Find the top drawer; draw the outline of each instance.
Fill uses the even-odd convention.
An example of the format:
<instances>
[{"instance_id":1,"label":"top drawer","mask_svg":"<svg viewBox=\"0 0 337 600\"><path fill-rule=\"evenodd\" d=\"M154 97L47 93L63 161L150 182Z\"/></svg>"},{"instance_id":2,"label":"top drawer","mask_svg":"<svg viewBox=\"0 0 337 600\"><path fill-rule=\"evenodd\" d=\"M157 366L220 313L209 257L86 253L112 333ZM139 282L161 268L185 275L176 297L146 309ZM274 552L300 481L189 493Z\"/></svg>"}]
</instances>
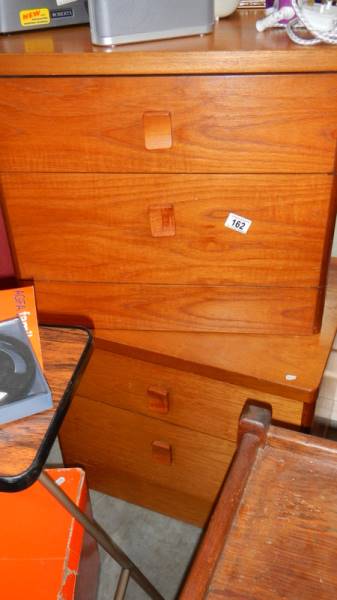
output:
<instances>
[{"instance_id":1,"label":"top drawer","mask_svg":"<svg viewBox=\"0 0 337 600\"><path fill-rule=\"evenodd\" d=\"M196 173L311 172L332 172L334 168L337 121L337 75L333 74L292 75L212 76L25 78L1 78L0 83L0 167L1 171L92 172L192 172Z\"/></svg>"}]
</instances>

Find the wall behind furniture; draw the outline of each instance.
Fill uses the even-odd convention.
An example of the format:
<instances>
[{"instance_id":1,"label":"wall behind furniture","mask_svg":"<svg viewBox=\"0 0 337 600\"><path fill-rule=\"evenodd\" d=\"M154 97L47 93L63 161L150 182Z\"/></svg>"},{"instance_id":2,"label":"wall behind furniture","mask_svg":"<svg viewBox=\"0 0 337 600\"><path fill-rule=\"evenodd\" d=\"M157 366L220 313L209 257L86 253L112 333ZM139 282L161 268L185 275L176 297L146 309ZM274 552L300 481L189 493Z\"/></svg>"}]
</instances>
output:
<instances>
[{"instance_id":1,"label":"wall behind furniture","mask_svg":"<svg viewBox=\"0 0 337 600\"><path fill-rule=\"evenodd\" d=\"M333 241L332 252L332 256L337 256L337 223L336 221L335 232Z\"/></svg>"},{"instance_id":2,"label":"wall behind furniture","mask_svg":"<svg viewBox=\"0 0 337 600\"><path fill-rule=\"evenodd\" d=\"M10 251L9 247L5 225L0 207L0 279L6 278L5 279L14 277L14 268Z\"/></svg>"}]
</instances>

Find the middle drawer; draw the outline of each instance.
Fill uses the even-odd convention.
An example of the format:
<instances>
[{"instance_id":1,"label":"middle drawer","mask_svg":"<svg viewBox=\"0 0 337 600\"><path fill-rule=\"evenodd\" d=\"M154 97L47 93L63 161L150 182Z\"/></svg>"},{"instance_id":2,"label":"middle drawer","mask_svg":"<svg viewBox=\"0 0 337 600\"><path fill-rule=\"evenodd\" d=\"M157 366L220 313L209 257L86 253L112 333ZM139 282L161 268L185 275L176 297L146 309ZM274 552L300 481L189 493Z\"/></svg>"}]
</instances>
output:
<instances>
[{"instance_id":1,"label":"middle drawer","mask_svg":"<svg viewBox=\"0 0 337 600\"><path fill-rule=\"evenodd\" d=\"M325 284L325 261L331 235L329 219L334 208L332 197L333 176L323 175L148 175L40 174L5 174L1 177L2 195L14 244L19 273L22 278L34 277L37 281L98 282L106 283L214 286L241 285L248 286L317 287ZM253 223L245 235L224 226L230 212L248 219Z\"/></svg>"}]
</instances>

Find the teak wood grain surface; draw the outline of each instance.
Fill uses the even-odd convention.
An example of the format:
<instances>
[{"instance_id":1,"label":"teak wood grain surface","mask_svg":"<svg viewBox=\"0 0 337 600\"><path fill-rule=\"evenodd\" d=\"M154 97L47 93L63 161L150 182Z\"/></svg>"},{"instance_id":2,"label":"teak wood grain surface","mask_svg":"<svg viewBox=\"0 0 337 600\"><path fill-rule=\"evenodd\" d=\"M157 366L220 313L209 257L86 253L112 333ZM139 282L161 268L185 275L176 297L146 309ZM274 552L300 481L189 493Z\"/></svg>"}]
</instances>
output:
<instances>
[{"instance_id":1,"label":"teak wood grain surface","mask_svg":"<svg viewBox=\"0 0 337 600\"><path fill-rule=\"evenodd\" d=\"M242 385L234 385L182 370L153 363L148 360L126 356L96 347L91 356L76 393L82 397L92 399L99 398L99 402L179 426L183 424L188 429L236 442L237 424L243 406L248 397L254 397L254 390ZM303 404L292 399L266 393L259 390L257 399L273 405L274 419L294 425L301 425ZM165 398L165 411L161 404Z\"/></svg>"},{"instance_id":2,"label":"teak wood grain surface","mask_svg":"<svg viewBox=\"0 0 337 600\"><path fill-rule=\"evenodd\" d=\"M135 44L113 48L100 48L91 44L89 26L55 30L4 35L0 39L0 75L85 75L89 73L98 75L125 74L227 73L257 73L304 72L317 71L324 72L337 70L336 47L323 44L316 49L298 46L292 43L282 31L270 30L256 35L255 22L264 13L253 10L240 10L228 18L222 20L215 26L214 34L147 43Z\"/></svg>"},{"instance_id":3,"label":"teak wood grain surface","mask_svg":"<svg viewBox=\"0 0 337 600\"><path fill-rule=\"evenodd\" d=\"M90 487L103 490L107 493L161 512L176 518L202 525L206 520L235 448L235 443L138 414L133 411L116 408L105 403L99 403L92 399L75 395L61 430L60 442L65 463L69 465L81 465L85 469ZM152 445L159 443L169 449L172 458L168 461L159 461Z\"/></svg>"},{"instance_id":4,"label":"teak wood grain surface","mask_svg":"<svg viewBox=\"0 0 337 600\"><path fill-rule=\"evenodd\" d=\"M315 402L323 374L337 329L337 259L333 258L330 264L329 276L322 328L320 334L305 336L230 334L204 333L154 332L96 330L96 347L111 352L115 352L135 358L197 374L214 379L311 404ZM287 375L294 376L287 379Z\"/></svg>"},{"instance_id":5,"label":"teak wood grain surface","mask_svg":"<svg viewBox=\"0 0 337 600\"><path fill-rule=\"evenodd\" d=\"M325 283L327 256L329 251L335 199L332 195L332 177L327 175L225 175L199 176L58 174L53 176L33 173L28 178L23 174L4 174L1 178L4 204L20 279L35 279L40 311L44 318L72 323L75 314L79 323L104 329L231 331L308 334L319 330ZM171 200L175 226L173 236L159 238L152 235L150 209L154 206L166 205L167 199ZM250 234L244 237L223 226L231 207L253 221ZM25 188L24 202L21 191Z\"/></svg>"},{"instance_id":6,"label":"teak wood grain surface","mask_svg":"<svg viewBox=\"0 0 337 600\"><path fill-rule=\"evenodd\" d=\"M30 32L30 36L5 36L0 39L0 168L1 199L11 239L17 276L34 279L40 313L49 322L79 323L102 330L116 329L185 332L223 332L309 335L320 330L326 283L326 274L336 212L335 162L336 158L337 74L334 68L323 71L303 62L304 54L282 43L282 31L260 36L254 30L254 17L247 10L218 25L207 41L194 38L121 47L111 52L90 49L85 38L88 27L72 29L72 45L66 31ZM232 212L253 222L246 236L224 226ZM221 49L230 59L227 68L214 68L215 54ZM290 58L287 72L274 68L285 48ZM310 55L331 57L336 54L314 48ZM269 70L257 68L267 56L271 57ZM133 62L144 58L144 70L140 73ZM242 62L243 55L255 64L256 71ZM123 71L124 59L129 58L130 72ZM22 72L16 72L18 55L22 61ZM161 72L158 68L156 48L160 49ZM262 53L261 38L269 52ZM171 67L177 54L176 71ZM191 68L186 72L187 54ZM68 69L71 56L74 71Z\"/></svg>"},{"instance_id":7,"label":"teak wood grain surface","mask_svg":"<svg viewBox=\"0 0 337 600\"><path fill-rule=\"evenodd\" d=\"M91 342L90 333L82 329L73 328L41 327L40 332L42 353L44 365L44 372L52 392L53 408L47 411L4 425L0 425L0 490L9 491L15 491L28 486L37 478L55 438L69 403L78 376L84 365Z\"/></svg>"},{"instance_id":8,"label":"teak wood grain surface","mask_svg":"<svg viewBox=\"0 0 337 600\"><path fill-rule=\"evenodd\" d=\"M93 325L97 345L86 375L87 386L80 387L65 426L65 454L91 466L91 480L97 488L195 522L204 523L225 471L216 455L225 452L228 462L234 446L234 422L247 392L252 390L276 407L280 418L297 425L310 426L317 392L336 328L336 298L329 292L322 332L318 337L310 333L319 330L336 208L335 178L337 65L335 48L296 48L279 30L257 35L254 22L259 13L242 11L218 24L213 35L105 49L91 47L88 26L0 37L0 140L1 200L10 234L17 275L34 279L39 313L50 322ZM224 228L225 214L240 212L254 221L247 237ZM207 461L210 474L204 476L205 490L190 485ZM131 440L127 423L148 433ZM98 439L93 414L104 427L105 439ZM115 419L121 423L122 439L113 439ZM130 466L138 453L143 457L136 474ZM120 368L120 381L103 373ZM101 450L95 464L88 447ZM118 468L114 468L114 449L120 453ZM196 412L188 412L189 392ZM81 436L82 418L89 446ZM236 390L229 402L230 385ZM224 434L214 422L218 417ZM246 334L218 333L230 330Z\"/></svg>"},{"instance_id":9,"label":"teak wood grain surface","mask_svg":"<svg viewBox=\"0 0 337 600\"><path fill-rule=\"evenodd\" d=\"M10 77L1 79L0 116L0 171L11 172L61 172L168 173L332 173L335 165L337 107L335 100L337 92L337 77L334 73L280 74L274 77L270 75L244 75L239 72L238 76L228 75L137 77ZM167 111L171 114L172 128L172 146L150 150L146 148L146 130L144 131L144 114L150 109L157 112Z\"/></svg>"},{"instance_id":10,"label":"teak wood grain surface","mask_svg":"<svg viewBox=\"0 0 337 600\"><path fill-rule=\"evenodd\" d=\"M238 450L224 485L222 491L179 600L219 600L223 598L232 598L256 600L292 599L311 600L332 600L336 594L337 518L336 501L337 447L335 443L268 425L265 409L250 407L241 418Z\"/></svg>"},{"instance_id":11,"label":"teak wood grain surface","mask_svg":"<svg viewBox=\"0 0 337 600\"><path fill-rule=\"evenodd\" d=\"M222 331L238 331L280 333L310 333L319 328L330 236L326 232L330 228L335 201L332 195L332 177L328 175L152 175L125 175L59 174L51 175L31 173L28 182L25 174L6 174L2 176L3 203L6 210L20 279L35 279L41 313L58 313L64 323L76 313L83 323L102 329L134 329ZM152 234L150 209L166 205L171 200L175 226L173 236L158 238ZM249 235L243 236L224 227L225 218L233 208L253 221ZM87 299L86 306L81 302L84 295Z\"/></svg>"},{"instance_id":12,"label":"teak wood grain surface","mask_svg":"<svg viewBox=\"0 0 337 600\"><path fill-rule=\"evenodd\" d=\"M248 286L181 286L134 284L111 284L46 281L36 281L35 286L41 318L46 322L77 324L100 329L117 330L133 330L162 332L173 331L221 332L308 335L319 331L325 291L312 288L287 288Z\"/></svg>"},{"instance_id":13,"label":"teak wood grain surface","mask_svg":"<svg viewBox=\"0 0 337 600\"><path fill-rule=\"evenodd\" d=\"M21 279L27 279L113 283L221 285L226 284L297 287L325 286L322 265L326 260L326 234L334 202L332 195L332 175L303 175L166 175L54 174L31 173L27 181L27 174L6 174L1 175L2 191ZM152 232L150 212L166 206L171 203L175 224L174 234L158 239ZM241 235L223 226L226 218L233 208L253 222L248 235ZM22 189L26 199L22 203Z\"/></svg>"},{"instance_id":14,"label":"teak wood grain surface","mask_svg":"<svg viewBox=\"0 0 337 600\"><path fill-rule=\"evenodd\" d=\"M332 266L322 333L315 336L282 336L156 333L96 331L95 348L60 433L62 450L68 464L82 464L88 473L90 484L93 488L203 527L214 502L234 448L237 419L248 396L273 405L275 418L288 424L310 426L319 385L334 337L337 323L336 269ZM165 463L157 461L153 454L153 442L167 449ZM225 455L224 464L218 458ZM203 484L195 487L196 480Z\"/></svg>"}]
</instances>

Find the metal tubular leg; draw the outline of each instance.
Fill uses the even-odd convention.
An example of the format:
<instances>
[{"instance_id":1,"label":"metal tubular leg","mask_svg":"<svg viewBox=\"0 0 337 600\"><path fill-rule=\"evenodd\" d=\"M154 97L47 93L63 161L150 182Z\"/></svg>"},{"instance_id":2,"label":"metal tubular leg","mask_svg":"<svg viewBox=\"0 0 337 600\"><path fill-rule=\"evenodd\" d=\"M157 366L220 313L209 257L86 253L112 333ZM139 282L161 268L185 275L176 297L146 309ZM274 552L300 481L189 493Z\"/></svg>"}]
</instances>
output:
<instances>
[{"instance_id":1,"label":"metal tubular leg","mask_svg":"<svg viewBox=\"0 0 337 600\"><path fill-rule=\"evenodd\" d=\"M111 539L98 523L91 519L80 510L76 505L54 481L51 477L44 472L42 472L39 477L40 482L64 507L84 528L123 569L129 571L129 576L133 578L142 589L154 600L165 600L160 594L138 568L120 548Z\"/></svg>"},{"instance_id":2,"label":"metal tubular leg","mask_svg":"<svg viewBox=\"0 0 337 600\"><path fill-rule=\"evenodd\" d=\"M123 569L121 572L114 598L114 600L124 600L127 587L130 575L130 573L127 569Z\"/></svg>"}]
</instances>

